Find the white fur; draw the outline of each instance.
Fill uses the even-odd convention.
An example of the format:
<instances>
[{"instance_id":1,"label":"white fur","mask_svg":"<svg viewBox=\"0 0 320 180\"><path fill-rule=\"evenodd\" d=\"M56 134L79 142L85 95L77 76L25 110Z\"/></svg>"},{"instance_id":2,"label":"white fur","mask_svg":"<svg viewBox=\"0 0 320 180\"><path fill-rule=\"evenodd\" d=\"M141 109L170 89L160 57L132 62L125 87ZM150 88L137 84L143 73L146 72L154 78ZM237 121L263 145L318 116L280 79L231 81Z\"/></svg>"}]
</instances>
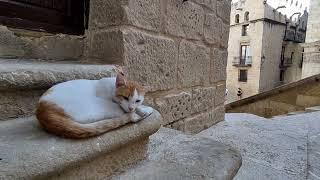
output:
<instances>
[{"instance_id":1,"label":"white fur","mask_svg":"<svg viewBox=\"0 0 320 180\"><path fill-rule=\"evenodd\" d=\"M125 112L123 111L129 112L127 107L134 107L134 110L138 106L142 104L143 99L143 95L139 95L135 90L134 96L127 101L120 101L120 105L112 101L112 98L114 98L116 87L115 88L116 78L104 78L100 80L76 80L70 81L55 85L51 88L51 92L41 97L39 101L46 101L51 102L64 109L64 111L76 121L82 123L90 123L98 121L103 119L107 119L122 116ZM136 103L137 98L141 100L141 103Z\"/></svg>"}]
</instances>

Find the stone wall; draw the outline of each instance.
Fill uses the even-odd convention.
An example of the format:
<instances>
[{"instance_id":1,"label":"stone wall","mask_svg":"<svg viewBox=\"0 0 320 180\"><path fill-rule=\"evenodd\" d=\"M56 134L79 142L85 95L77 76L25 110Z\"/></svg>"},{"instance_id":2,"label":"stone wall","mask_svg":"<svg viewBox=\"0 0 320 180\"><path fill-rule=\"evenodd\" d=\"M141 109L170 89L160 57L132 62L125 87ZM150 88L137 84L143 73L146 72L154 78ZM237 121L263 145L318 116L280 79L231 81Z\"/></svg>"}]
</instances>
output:
<instances>
[{"instance_id":1,"label":"stone wall","mask_svg":"<svg viewBox=\"0 0 320 180\"><path fill-rule=\"evenodd\" d=\"M0 58L13 59L17 58L20 59L30 59L53 60L78 60L82 58L84 46L84 36L77 36L61 34L56 35L42 32L37 32L25 30L8 28L0 24Z\"/></svg>"},{"instance_id":2,"label":"stone wall","mask_svg":"<svg viewBox=\"0 0 320 180\"><path fill-rule=\"evenodd\" d=\"M224 107L227 51L229 28L230 0L191 0L184 2L180 0L130 0L126 1L112 0L91 0L89 28L86 35L85 57L88 61L109 64L113 63L122 65L127 67L130 78L150 87L150 91L147 95L145 102L159 110L163 117L163 125L192 133L198 132L224 119Z\"/></svg>"}]
</instances>

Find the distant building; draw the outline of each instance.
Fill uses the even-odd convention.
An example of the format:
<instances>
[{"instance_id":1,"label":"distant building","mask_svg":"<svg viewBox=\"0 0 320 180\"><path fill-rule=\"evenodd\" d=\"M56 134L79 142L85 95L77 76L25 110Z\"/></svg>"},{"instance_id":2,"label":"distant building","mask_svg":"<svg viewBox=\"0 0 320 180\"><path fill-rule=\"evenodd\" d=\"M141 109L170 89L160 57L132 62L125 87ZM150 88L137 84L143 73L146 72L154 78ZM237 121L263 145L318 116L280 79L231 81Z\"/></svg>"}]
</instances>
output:
<instances>
[{"instance_id":1,"label":"distant building","mask_svg":"<svg viewBox=\"0 0 320 180\"><path fill-rule=\"evenodd\" d=\"M242 88L242 98L244 98L273 88L282 84L300 79L302 70L301 66L303 57L302 54L303 49L299 43L305 42L308 14L307 10L308 4L305 0L295 0L291 5L291 0L274 1L258 0L240 0L232 2L229 42L228 51L227 74L228 102L238 100L237 93L238 88ZM278 2L284 2L281 4Z\"/></svg>"},{"instance_id":2,"label":"distant building","mask_svg":"<svg viewBox=\"0 0 320 180\"><path fill-rule=\"evenodd\" d=\"M306 43L303 45L305 50L304 53L304 59L302 73L302 78L308 77L320 73L320 1L318 0L311 0L310 13L307 32Z\"/></svg>"}]
</instances>

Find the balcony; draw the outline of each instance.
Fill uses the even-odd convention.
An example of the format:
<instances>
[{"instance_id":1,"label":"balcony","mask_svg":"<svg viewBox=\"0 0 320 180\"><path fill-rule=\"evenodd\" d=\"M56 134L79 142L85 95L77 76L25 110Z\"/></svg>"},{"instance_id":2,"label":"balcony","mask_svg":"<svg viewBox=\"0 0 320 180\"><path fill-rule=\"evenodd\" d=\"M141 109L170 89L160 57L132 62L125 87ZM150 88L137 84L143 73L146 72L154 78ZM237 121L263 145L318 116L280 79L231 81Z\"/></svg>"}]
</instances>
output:
<instances>
[{"instance_id":1,"label":"balcony","mask_svg":"<svg viewBox=\"0 0 320 180\"><path fill-rule=\"evenodd\" d=\"M252 57L250 56L246 56L244 57L234 57L234 59L232 63L233 63L233 66L240 67L251 67L252 65Z\"/></svg>"},{"instance_id":2,"label":"balcony","mask_svg":"<svg viewBox=\"0 0 320 180\"><path fill-rule=\"evenodd\" d=\"M283 58L283 61L282 59L279 65L279 67L283 69L284 68L290 67L292 64L292 59L290 58Z\"/></svg>"}]
</instances>

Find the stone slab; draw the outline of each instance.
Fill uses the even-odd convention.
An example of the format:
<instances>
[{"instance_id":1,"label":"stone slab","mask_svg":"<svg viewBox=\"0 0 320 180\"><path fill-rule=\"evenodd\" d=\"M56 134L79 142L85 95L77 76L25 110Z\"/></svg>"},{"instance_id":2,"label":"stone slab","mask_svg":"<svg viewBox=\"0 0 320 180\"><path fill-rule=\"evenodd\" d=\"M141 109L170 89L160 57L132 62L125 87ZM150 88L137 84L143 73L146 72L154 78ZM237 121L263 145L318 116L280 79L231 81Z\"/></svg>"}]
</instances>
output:
<instances>
[{"instance_id":1,"label":"stone slab","mask_svg":"<svg viewBox=\"0 0 320 180\"><path fill-rule=\"evenodd\" d=\"M247 180L254 179L265 180L274 179L278 180L287 179L316 179L315 177L319 176L320 168L318 162L319 156L318 154L319 144L320 120L319 122L320 112L309 113L289 116L272 118L272 120L249 114L235 113L226 114L226 121L217 124L217 125L199 133L200 136L210 138L227 144L239 150L243 158L243 164L238 173L235 179Z\"/></svg>"},{"instance_id":2,"label":"stone slab","mask_svg":"<svg viewBox=\"0 0 320 180\"><path fill-rule=\"evenodd\" d=\"M5 26L0 26L0 58L27 58L53 60L77 60L81 58L83 54L84 50L84 38L81 36L77 36L61 34L51 35L53 34L47 34L40 32L36 33L31 31L23 30L15 30L9 29Z\"/></svg>"},{"instance_id":3,"label":"stone slab","mask_svg":"<svg viewBox=\"0 0 320 180\"><path fill-rule=\"evenodd\" d=\"M76 79L100 79L104 77L108 77L115 76L115 72L112 70L114 66L110 65L98 65L80 64L76 62L60 62L52 63L19 59L0 59L0 91L3 90L16 89L14 90L39 89L46 89L58 83Z\"/></svg>"},{"instance_id":4,"label":"stone slab","mask_svg":"<svg viewBox=\"0 0 320 180\"><path fill-rule=\"evenodd\" d=\"M161 128L157 133L150 137L150 143L148 153L149 155L146 161L113 178L114 179L143 180L160 180L165 179L176 180L185 179L183 180L206 179L232 179L241 165L241 157L238 152L223 144L206 138L184 135L177 131L165 128Z\"/></svg>"},{"instance_id":5,"label":"stone slab","mask_svg":"<svg viewBox=\"0 0 320 180\"><path fill-rule=\"evenodd\" d=\"M146 119L140 122L133 124L129 124L113 131L104 134L100 136L88 139L79 140L65 139L48 134L39 128L37 121L33 117L2 122L0 124L0 179L25 179L44 178L51 175L58 174L64 170L71 167L76 168L81 165L81 162L86 162L103 155L105 155L119 148L139 140L148 138L152 134L158 130L162 119L160 115L156 110L154 113ZM116 162L113 166L117 166Z\"/></svg>"}]
</instances>

